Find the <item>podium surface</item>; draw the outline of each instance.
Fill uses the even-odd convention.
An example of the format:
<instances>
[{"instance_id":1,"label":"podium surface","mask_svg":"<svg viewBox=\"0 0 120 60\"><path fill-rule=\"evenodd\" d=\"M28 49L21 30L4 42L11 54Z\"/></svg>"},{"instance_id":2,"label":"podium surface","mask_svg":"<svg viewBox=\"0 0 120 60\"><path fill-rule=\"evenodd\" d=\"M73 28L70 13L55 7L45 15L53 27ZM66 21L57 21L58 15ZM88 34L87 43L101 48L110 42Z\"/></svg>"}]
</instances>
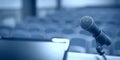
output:
<instances>
[{"instance_id":1,"label":"podium surface","mask_svg":"<svg viewBox=\"0 0 120 60\"><path fill-rule=\"evenodd\" d=\"M68 52L67 56L68 54L67 59L68 60L104 60L102 56L96 54L92 54L82 53L69 52ZM110 56L106 55L107 60L120 60L120 56Z\"/></svg>"}]
</instances>

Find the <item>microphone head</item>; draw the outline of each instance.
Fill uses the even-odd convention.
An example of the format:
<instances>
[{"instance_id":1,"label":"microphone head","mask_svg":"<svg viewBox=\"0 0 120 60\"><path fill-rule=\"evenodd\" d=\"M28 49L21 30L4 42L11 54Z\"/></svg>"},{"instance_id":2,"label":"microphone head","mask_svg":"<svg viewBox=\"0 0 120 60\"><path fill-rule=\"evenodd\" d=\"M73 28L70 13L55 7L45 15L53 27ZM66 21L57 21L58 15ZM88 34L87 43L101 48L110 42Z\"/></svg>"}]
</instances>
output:
<instances>
[{"instance_id":1,"label":"microphone head","mask_svg":"<svg viewBox=\"0 0 120 60\"><path fill-rule=\"evenodd\" d=\"M83 29L89 29L94 22L92 17L88 16L85 16L80 19L80 24Z\"/></svg>"}]
</instances>

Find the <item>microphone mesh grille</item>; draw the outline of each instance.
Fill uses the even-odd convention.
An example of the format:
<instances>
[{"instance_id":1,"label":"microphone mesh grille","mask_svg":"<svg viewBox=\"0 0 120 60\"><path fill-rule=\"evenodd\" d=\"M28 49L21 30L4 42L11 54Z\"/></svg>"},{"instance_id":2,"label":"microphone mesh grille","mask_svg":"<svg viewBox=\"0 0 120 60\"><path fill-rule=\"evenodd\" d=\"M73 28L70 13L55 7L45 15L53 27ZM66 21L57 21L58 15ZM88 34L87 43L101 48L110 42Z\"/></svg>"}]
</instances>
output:
<instances>
[{"instance_id":1,"label":"microphone mesh grille","mask_svg":"<svg viewBox=\"0 0 120 60\"><path fill-rule=\"evenodd\" d=\"M85 16L80 19L80 24L83 29L86 29L90 27L93 22L93 18L89 16Z\"/></svg>"}]
</instances>

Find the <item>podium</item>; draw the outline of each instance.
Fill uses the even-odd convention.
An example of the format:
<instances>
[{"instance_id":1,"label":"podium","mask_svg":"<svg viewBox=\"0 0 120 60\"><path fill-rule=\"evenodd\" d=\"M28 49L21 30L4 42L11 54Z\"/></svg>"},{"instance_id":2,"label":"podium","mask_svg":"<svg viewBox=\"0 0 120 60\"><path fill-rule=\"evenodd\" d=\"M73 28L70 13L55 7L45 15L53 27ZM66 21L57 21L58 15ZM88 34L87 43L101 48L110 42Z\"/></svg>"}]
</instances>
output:
<instances>
[{"instance_id":1,"label":"podium","mask_svg":"<svg viewBox=\"0 0 120 60\"><path fill-rule=\"evenodd\" d=\"M93 54L81 53L69 52L68 52L67 56L67 60L103 60L105 59L101 56L97 54ZM120 57L118 56L110 56L106 55L107 60L120 60Z\"/></svg>"}]
</instances>

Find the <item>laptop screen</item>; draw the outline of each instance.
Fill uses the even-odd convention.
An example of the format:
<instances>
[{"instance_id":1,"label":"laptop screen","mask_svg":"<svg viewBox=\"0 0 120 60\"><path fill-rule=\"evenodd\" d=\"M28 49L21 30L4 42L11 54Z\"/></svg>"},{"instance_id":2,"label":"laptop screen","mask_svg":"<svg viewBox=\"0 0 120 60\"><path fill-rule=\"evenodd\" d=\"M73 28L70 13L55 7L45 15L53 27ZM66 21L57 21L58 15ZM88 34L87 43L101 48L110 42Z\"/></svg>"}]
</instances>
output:
<instances>
[{"instance_id":1,"label":"laptop screen","mask_svg":"<svg viewBox=\"0 0 120 60\"><path fill-rule=\"evenodd\" d=\"M63 60L64 53L65 49L65 43L50 42L44 42L42 41L43 42L36 41L38 42L34 41L14 41L0 40L0 60Z\"/></svg>"}]
</instances>

